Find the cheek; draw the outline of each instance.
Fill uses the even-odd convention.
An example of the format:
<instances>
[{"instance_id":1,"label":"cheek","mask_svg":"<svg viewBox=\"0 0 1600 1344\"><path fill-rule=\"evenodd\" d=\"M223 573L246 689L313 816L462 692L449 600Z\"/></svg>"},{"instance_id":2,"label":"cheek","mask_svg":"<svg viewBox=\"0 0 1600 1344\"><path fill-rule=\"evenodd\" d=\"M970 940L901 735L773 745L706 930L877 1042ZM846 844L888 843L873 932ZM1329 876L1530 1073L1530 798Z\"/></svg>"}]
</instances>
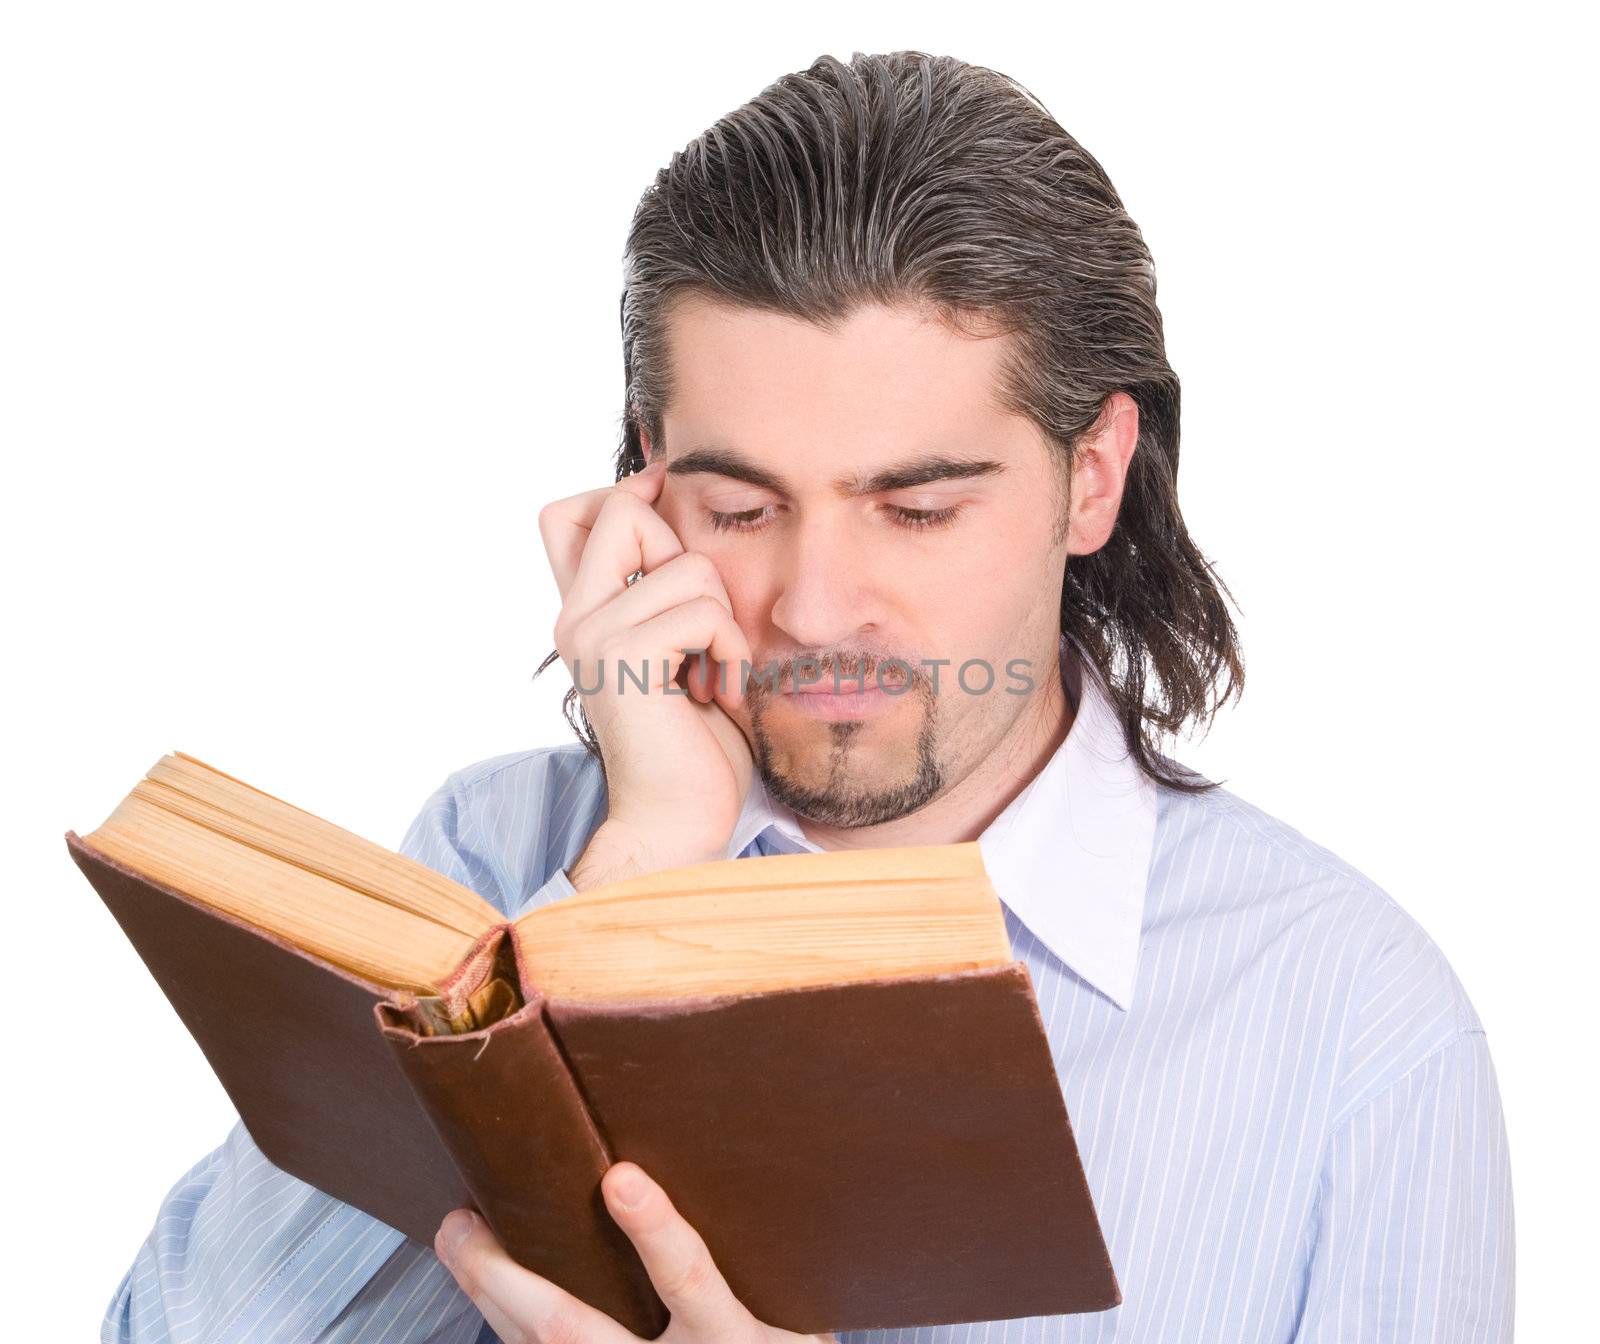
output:
<instances>
[{"instance_id":1,"label":"cheek","mask_svg":"<svg viewBox=\"0 0 1600 1344\"><path fill-rule=\"evenodd\" d=\"M770 605L771 595L768 586L767 566L759 551L747 545L732 544L715 533L685 541L687 545L713 562L732 607L736 623L748 633L757 628L763 604Z\"/></svg>"},{"instance_id":2,"label":"cheek","mask_svg":"<svg viewBox=\"0 0 1600 1344\"><path fill-rule=\"evenodd\" d=\"M973 548L966 558L966 583L973 588L991 593L998 599L1024 585L1031 586L1035 578L1034 571L1039 559L1038 550L1017 544L1014 531L1010 536L1002 533L981 546Z\"/></svg>"},{"instance_id":3,"label":"cheek","mask_svg":"<svg viewBox=\"0 0 1600 1344\"><path fill-rule=\"evenodd\" d=\"M1041 606L1057 602L1062 573L1054 567L1045 536L1039 535L1026 519L1010 525L997 525L970 544L953 549L950 555L909 567L902 588L925 616L928 628L965 632L963 638L979 646L1005 639L1031 619Z\"/></svg>"}]
</instances>

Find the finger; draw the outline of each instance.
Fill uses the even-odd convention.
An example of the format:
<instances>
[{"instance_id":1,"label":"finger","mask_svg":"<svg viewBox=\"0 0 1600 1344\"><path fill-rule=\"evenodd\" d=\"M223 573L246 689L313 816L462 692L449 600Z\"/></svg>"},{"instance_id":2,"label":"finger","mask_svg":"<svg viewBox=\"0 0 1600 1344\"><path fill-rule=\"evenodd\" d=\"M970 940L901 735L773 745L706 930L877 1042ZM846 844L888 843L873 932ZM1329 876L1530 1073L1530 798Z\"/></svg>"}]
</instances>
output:
<instances>
[{"instance_id":1,"label":"finger","mask_svg":"<svg viewBox=\"0 0 1600 1344\"><path fill-rule=\"evenodd\" d=\"M685 547L672 527L650 504L620 486L602 504L584 544L575 573L564 596L562 613L569 621L582 619L626 590L629 576L640 570L647 574L684 552Z\"/></svg>"},{"instance_id":2,"label":"finger","mask_svg":"<svg viewBox=\"0 0 1600 1344\"><path fill-rule=\"evenodd\" d=\"M589 540L589 535L604 503L619 487L630 481L629 491L650 503L659 492L659 479L665 473L658 469L631 475L620 482L550 502L539 511L539 534L559 593L565 598Z\"/></svg>"},{"instance_id":3,"label":"finger","mask_svg":"<svg viewBox=\"0 0 1600 1344\"><path fill-rule=\"evenodd\" d=\"M543 507L538 516L538 525L549 563L560 593L564 596L575 572L585 543L601 505L615 487L604 487L550 502Z\"/></svg>"},{"instance_id":4,"label":"finger","mask_svg":"<svg viewBox=\"0 0 1600 1344\"><path fill-rule=\"evenodd\" d=\"M680 1215L664 1193L635 1163L618 1161L601 1180L611 1215L632 1241L659 1296L672 1315L672 1327L679 1332L725 1338L755 1321L746 1308L739 1302L716 1267L702 1238Z\"/></svg>"},{"instance_id":5,"label":"finger","mask_svg":"<svg viewBox=\"0 0 1600 1344\"><path fill-rule=\"evenodd\" d=\"M511 1259L482 1217L469 1210L456 1210L445 1219L435 1236L435 1252L504 1344L535 1344L542 1339L581 1340L588 1344L639 1344L639 1337L611 1318Z\"/></svg>"},{"instance_id":6,"label":"finger","mask_svg":"<svg viewBox=\"0 0 1600 1344\"><path fill-rule=\"evenodd\" d=\"M663 463L656 463L609 486L603 487L551 502L541 509L538 520L541 536L560 592L564 598L578 567L589 535L606 500L620 491L652 505L660 493L665 474Z\"/></svg>"},{"instance_id":7,"label":"finger","mask_svg":"<svg viewBox=\"0 0 1600 1344\"><path fill-rule=\"evenodd\" d=\"M572 654L588 662L593 662L593 650L613 643L617 638L664 613L702 596L714 599L732 616L732 604L715 564L704 553L687 551L675 556L611 599L571 630ZM691 656L687 664L688 689L703 704L711 699L711 687L720 680L709 656ZM737 676L720 678L723 688L736 695Z\"/></svg>"},{"instance_id":8,"label":"finger","mask_svg":"<svg viewBox=\"0 0 1600 1344\"><path fill-rule=\"evenodd\" d=\"M746 637L729 612L716 598L700 595L612 638L594 652L591 662L600 664L605 686L614 690L619 684L633 691L659 692L675 678L690 649L704 652L711 661L726 664L728 670L717 678L717 688L736 703L742 698L741 665L749 663L751 655ZM592 671L583 678L591 684L597 680ZM619 664L628 669L626 674L619 672Z\"/></svg>"}]
</instances>

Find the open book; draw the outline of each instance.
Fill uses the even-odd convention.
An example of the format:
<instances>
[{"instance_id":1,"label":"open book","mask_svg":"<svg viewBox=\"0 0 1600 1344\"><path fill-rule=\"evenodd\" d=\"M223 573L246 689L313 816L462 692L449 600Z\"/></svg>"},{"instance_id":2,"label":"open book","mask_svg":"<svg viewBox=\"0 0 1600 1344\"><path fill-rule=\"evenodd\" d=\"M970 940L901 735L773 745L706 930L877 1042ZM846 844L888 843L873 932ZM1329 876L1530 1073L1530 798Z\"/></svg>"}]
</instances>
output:
<instances>
[{"instance_id":1,"label":"open book","mask_svg":"<svg viewBox=\"0 0 1600 1344\"><path fill-rule=\"evenodd\" d=\"M597 1183L612 1161L637 1161L701 1235L734 1292L760 1320L800 1332L905 1327L1100 1310L1121 1301L1075 1144L1026 966L1013 958L1002 911L974 843L744 858L682 867L592 889L509 919L470 889L179 753L161 759L99 828L66 844L210 1062L253 1138L272 1163L426 1244L450 1208L475 1206L516 1260L648 1337L668 1320L635 1251L604 1209Z\"/></svg>"}]
</instances>

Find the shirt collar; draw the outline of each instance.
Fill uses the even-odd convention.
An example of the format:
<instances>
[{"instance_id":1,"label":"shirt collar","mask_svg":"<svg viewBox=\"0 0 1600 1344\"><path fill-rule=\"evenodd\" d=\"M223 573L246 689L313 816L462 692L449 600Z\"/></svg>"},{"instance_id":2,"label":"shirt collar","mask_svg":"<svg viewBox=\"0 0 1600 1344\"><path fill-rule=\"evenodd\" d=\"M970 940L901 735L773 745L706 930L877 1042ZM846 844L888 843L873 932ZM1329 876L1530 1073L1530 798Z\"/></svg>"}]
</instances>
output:
<instances>
[{"instance_id":1,"label":"shirt collar","mask_svg":"<svg viewBox=\"0 0 1600 1344\"><path fill-rule=\"evenodd\" d=\"M1091 663L1064 634L1061 639L1059 671L1075 713L1069 732L1049 761L978 837L985 868L1001 900L1059 960L1124 1011L1131 1006L1137 972L1146 883L1156 828L1156 788L1130 755L1108 691ZM820 850L801 830L793 810L771 797L757 772L725 854L734 859L770 827L782 839L773 847L789 852Z\"/></svg>"}]
</instances>

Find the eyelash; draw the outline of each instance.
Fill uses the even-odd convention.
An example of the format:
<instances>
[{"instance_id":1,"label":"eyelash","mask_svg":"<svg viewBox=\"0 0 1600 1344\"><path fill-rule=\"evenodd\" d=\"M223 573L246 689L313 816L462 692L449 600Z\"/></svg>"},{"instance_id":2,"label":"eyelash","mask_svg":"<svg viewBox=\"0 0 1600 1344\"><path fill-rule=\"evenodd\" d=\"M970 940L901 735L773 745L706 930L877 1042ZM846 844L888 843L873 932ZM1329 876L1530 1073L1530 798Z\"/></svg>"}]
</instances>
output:
<instances>
[{"instance_id":1,"label":"eyelash","mask_svg":"<svg viewBox=\"0 0 1600 1344\"><path fill-rule=\"evenodd\" d=\"M935 510L913 510L894 505L885 505L900 525L911 531L929 531L949 526L961 512L962 506L955 505ZM754 532L766 527L766 520L757 520L769 505L754 509L729 513L708 510L707 517L714 530L721 532Z\"/></svg>"}]
</instances>

